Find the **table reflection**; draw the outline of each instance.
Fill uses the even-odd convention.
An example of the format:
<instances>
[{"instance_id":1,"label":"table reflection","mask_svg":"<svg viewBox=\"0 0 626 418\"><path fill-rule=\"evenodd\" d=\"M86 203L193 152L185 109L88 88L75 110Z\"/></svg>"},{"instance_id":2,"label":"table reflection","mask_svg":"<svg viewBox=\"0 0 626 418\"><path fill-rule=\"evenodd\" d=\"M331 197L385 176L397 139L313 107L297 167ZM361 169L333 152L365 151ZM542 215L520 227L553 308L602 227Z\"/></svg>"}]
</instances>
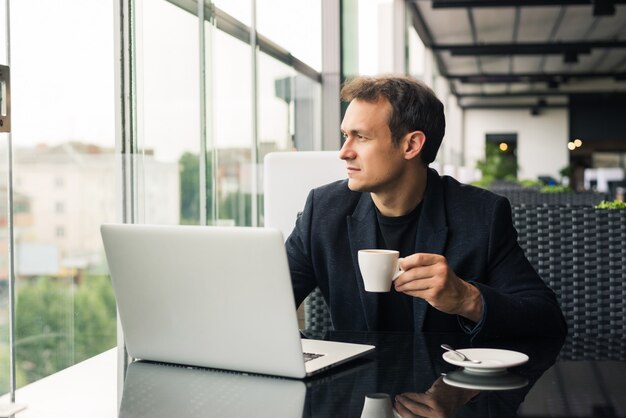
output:
<instances>
[{"instance_id":1,"label":"table reflection","mask_svg":"<svg viewBox=\"0 0 626 418\"><path fill-rule=\"evenodd\" d=\"M371 366L344 376L328 385L324 385L307 391L307 402L304 415L309 417L359 416L368 393L385 393L389 395L401 416L433 416L501 417L516 416L516 411L526 395L540 376L553 365L563 344L563 339L538 339L513 341L501 340L470 341L469 337L461 334L360 334L335 332L329 335L330 339L377 345L377 349ZM516 390L505 390L504 382L492 381L487 383L492 386L489 390L468 389L446 384L443 376L460 369L444 361L442 357L443 351L440 346L443 342L457 348L479 347L507 349L526 353L530 359L526 364L510 369L507 373L517 379ZM407 406L413 404L413 413ZM404 408L398 407L399 402Z\"/></svg>"},{"instance_id":2,"label":"table reflection","mask_svg":"<svg viewBox=\"0 0 626 418\"><path fill-rule=\"evenodd\" d=\"M377 349L370 357L354 361L318 376L303 381L212 370L139 362L130 365L126 375L119 417L228 417L389 417L393 416L410 417L502 417L515 416L520 404L539 377L554 363L563 343L562 339L551 339L516 341L481 341L472 343L466 335L451 334L342 333L334 332L323 337L332 340L376 345ZM468 377L465 371L444 361L440 343L446 343L458 348L477 347L499 348L523 352L529 356L529 362L494 376ZM391 411L384 405L392 405Z\"/></svg>"}]
</instances>

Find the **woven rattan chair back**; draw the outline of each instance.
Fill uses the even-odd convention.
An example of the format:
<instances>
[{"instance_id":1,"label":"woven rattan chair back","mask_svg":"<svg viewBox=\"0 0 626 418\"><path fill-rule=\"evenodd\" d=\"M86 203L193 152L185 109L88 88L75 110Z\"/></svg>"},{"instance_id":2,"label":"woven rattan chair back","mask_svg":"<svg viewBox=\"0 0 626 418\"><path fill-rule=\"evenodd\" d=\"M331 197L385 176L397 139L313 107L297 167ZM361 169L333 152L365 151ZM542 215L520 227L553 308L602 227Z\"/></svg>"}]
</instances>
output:
<instances>
[{"instance_id":1,"label":"woven rattan chair back","mask_svg":"<svg viewBox=\"0 0 626 418\"><path fill-rule=\"evenodd\" d=\"M513 205L514 223L519 235L518 239L528 258L539 274L556 293L568 324L570 337L585 336L605 337L626 335L626 211L602 210L584 206L546 205Z\"/></svg>"}]
</instances>

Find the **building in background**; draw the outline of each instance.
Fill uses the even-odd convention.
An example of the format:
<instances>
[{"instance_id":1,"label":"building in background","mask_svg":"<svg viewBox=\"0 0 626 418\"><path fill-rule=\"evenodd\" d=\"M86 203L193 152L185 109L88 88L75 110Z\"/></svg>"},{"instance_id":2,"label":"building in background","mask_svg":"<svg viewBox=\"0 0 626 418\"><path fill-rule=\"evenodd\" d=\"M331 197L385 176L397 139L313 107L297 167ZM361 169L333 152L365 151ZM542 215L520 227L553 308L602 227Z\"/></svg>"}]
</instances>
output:
<instances>
[{"instance_id":1,"label":"building in background","mask_svg":"<svg viewBox=\"0 0 626 418\"><path fill-rule=\"evenodd\" d=\"M75 276L85 269L98 268L104 264L99 226L104 223L115 222L116 204L117 159L114 149L78 142L68 142L53 146L19 147L15 148L14 193L14 231L16 246L15 261L16 275L29 277L38 275L61 276ZM159 223L179 224L180 215L179 200L179 171L177 163L156 161L149 152L140 157L140 161L152 175L142 177L140 192L150 208L150 218ZM0 235L7 237L6 209L0 223ZM6 265L6 260L3 256L2 265ZM6 197L6 189L2 192Z\"/></svg>"}]
</instances>

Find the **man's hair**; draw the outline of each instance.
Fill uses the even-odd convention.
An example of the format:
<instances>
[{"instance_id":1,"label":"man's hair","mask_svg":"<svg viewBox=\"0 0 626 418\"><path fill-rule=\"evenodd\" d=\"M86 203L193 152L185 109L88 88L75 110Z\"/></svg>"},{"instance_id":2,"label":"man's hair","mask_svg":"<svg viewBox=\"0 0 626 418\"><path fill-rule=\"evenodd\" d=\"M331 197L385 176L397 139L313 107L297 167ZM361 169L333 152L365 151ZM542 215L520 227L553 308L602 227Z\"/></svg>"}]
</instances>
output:
<instances>
[{"instance_id":1,"label":"man's hair","mask_svg":"<svg viewBox=\"0 0 626 418\"><path fill-rule=\"evenodd\" d=\"M390 129L393 143L399 145L402 137L409 132L421 131L427 136L421 155L422 162L426 165L434 161L445 132L445 119L443 105L430 88L423 83L412 78L403 76L384 76L372 77L362 76L344 82L341 92L341 99L346 102L358 100L374 103L383 98L391 104L392 110L389 116L388 125Z\"/></svg>"}]
</instances>

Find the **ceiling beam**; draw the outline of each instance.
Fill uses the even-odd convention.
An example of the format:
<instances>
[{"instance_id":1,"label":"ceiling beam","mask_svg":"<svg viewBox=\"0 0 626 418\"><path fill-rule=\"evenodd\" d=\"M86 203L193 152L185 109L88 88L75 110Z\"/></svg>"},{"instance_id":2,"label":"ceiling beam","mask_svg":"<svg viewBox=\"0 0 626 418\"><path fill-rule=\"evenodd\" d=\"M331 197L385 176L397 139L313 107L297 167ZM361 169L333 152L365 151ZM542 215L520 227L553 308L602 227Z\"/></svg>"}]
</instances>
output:
<instances>
[{"instance_id":1,"label":"ceiling beam","mask_svg":"<svg viewBox=\"0 0 626 418\"><path fill-rule=\"evenodd\" d=\"M430 47L436 51L447 51L456 56L502 55L545 55L571 53L578 54L587 54L591 52L591 49L602 48L626 48L626 41L583 41L581 42L530 43L503 43L481 44L434 44Z\"/></svg>"},{"instance_id":2,"label":"ceiling beam","mask_svg":"<svg viewBox=\"0 0 626 418\"><path fill-rule=\"evenodd\" d=\"M546 82L550 81L565 82L571 79L589 79L612 78L621 81L626 80L626 72L572 72L568 73L507 73L463 74L447 74L447 78L469 84L486 83L514 83L519 82L523 83L534 82Z\"/></svg>"},{"instance_id":3,"label":"ceiling beam","mask_svg":"<svg viewBox=\"0 0 626 418\"><path fill-rule=\"evenodd\" d=\"M497 98L528 97L561 96L580 95L594 93L592 94L604 93L609 94L626 93L626 91L570 91L548 90L542 91L534 91L491 93L458 93L455 95L459 98L471 97L480 98Z\"/></svg>"},{"instance_id":4,"label":"ceiling beam","mask_svg":"<svg viewBox=\"0 0 626 418\"><path fill-rule=\"evenodd\" d=\"M536 109L557 108L567 108L569 104L548 104L540 106L536 104L505 104L489 103L478 103L466 104L460 103L459 106L463 109L525 109L538 108Z\"/></svg>"},{"instance_id":5,"label":"ceiling beam","mask_svg":"<svg viewBox=\"0 0 626 418\"><path fill-rule=\"evenodd\" d=\"M574 6L578 5L585 6L593 6L593 0L432 0L432 8L465 8L469 7L474 8L511 7L553 6ZM612 0L612 4L626 4L626 0Z\"/></svg>"},{"instance_id":6,"label":"ceiling beam","mask_svg":"<svg viewBox=\"0 0 626 418\"><path fill-rule=\"evenodd\" d=\"M410 3L408 9L410 16L410 22L417 32L425 47L431 48L434 43L433 36L418 7L415 3ZM433 54L439 70L444 77L448 72L446 64L438 54ZM451 91L454 92L454 86L449 82Z\"/></svg>"},{"instance_id":7,"label":"ceiling beam","mask_svg":"<svg viewBox=\"0 0 626 418\"><path fill-rule=\"evenodd\" d=\"M414 3L409 3L409 11L412 25L415 29L423 43L429 49L434 43L433 37L431 32L422 15L419 10L418 6Z\"/></svg>"}]
</instances>

